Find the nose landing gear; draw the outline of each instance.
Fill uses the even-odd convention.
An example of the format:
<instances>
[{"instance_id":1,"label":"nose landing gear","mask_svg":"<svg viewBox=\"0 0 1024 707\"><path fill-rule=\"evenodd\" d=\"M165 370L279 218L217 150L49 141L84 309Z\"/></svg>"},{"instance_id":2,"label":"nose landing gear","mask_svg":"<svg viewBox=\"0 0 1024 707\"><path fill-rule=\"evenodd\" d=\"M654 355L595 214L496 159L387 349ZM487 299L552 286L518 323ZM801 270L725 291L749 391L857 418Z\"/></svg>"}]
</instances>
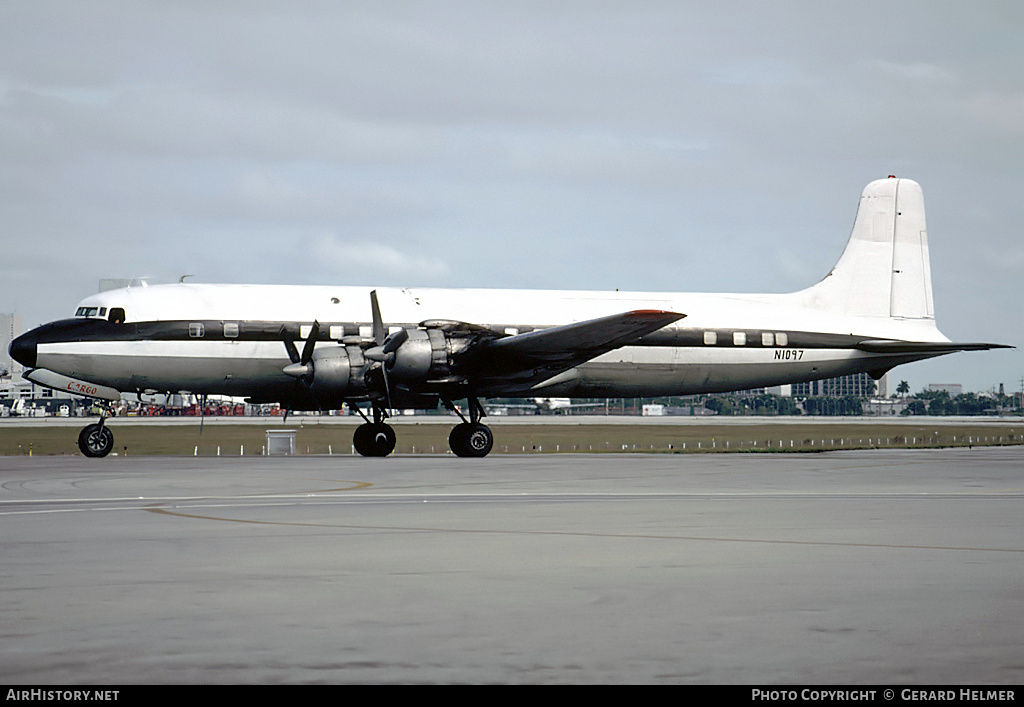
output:
<instances>
[{"instance_id":1,"label":"nose landing gear","mask_svg":"<svg viewBox=\"0 0 1024 707\"><path fill-rule=\"evenodd\" d=\"M113 434L105 425L105 411L101 416L99 423L88 425L81 431L78 440L78 446L85 457L98 458L107 456L113 448L114 439Z\"/></svg>"}]
</instances>

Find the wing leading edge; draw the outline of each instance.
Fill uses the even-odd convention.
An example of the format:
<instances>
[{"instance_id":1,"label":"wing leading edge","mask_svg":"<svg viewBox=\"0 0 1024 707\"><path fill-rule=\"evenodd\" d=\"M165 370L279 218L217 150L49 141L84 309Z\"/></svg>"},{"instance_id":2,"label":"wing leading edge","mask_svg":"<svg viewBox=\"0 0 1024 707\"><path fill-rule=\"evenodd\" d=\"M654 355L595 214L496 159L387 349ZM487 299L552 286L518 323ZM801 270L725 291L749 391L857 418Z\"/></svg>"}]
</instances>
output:
<instances>
[{"instance_id":1,"label":"wing leading edge","mask_svg":"<svg viewBox=\"0 0 1024 707\"><path fill-rule=\"evenodd\" d=\"M534 331L494 340L487 344L493 355L548 362L553 361L575 360L581 362L638 340L643 336L685 317L684 314L659 310L636 310L628 312Z\"/></svg>"}]
</instances>

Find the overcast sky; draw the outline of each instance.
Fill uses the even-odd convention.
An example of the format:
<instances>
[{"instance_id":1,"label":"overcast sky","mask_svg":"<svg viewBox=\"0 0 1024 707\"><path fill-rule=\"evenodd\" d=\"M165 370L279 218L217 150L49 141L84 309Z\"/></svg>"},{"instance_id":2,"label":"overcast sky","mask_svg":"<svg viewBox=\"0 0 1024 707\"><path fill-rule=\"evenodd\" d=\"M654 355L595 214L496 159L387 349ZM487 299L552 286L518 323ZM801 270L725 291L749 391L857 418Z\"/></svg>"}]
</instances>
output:
<instances>
[{"instance_id":1,"label":"overcast sky","mask_svg":"<svg viewBox=\"0 0 1024 707\"><path fill-rule=\"evenodd\" d=\"M937 322L953 340L992 341L1024 347L1024 5L1016 0L956 2L738 2L466 1L403 2L152 0L4 0L0 7L0 310L23 315L26 327L65 316L106 277L146 277L173 282L186 272L205 282L784 292L806 287L825 275L845 245L863 186L889 174L915 179L926 195ZM1024 357L1020 350L955 355L895 369L916 391L932 382L959 382L973 390L1020 390Z\"/></svg>"}]
</instances>

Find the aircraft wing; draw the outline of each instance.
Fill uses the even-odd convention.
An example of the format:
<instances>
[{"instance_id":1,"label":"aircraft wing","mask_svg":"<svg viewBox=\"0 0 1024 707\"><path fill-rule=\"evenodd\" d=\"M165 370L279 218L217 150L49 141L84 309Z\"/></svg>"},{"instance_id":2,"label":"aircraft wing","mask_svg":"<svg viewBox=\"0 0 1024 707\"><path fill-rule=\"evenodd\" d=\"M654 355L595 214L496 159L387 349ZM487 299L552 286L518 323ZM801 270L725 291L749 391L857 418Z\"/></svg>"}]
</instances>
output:
<instances>
[{"instance_id":1,"label":"aircraft wing","mask_svg":"<svg viewBox=\"0 0 1024 707\"><path fill-rule=\"evenodd\" d=\"M636 310L628 312L590 320L533 331L490 341L488 347L492 355L546 361L585 360L636 341L644 336L684 317L683 314L658 310Z\"/></svg>"},{"instance_id":2,"label":"aircraft wing","mask_svg":"<svg viewBox=\"0 0 1024 707\"><path fill-rule=\"evenodd\" d=\"M634 343L644 336L684 317L684 314L659 310L636 310L610 316L542 329L516 335L483 341L475 353L475 367L483 378L491 380L529 371L532 378L545 378L620 347Z\"/></svg>"}]
</instances>

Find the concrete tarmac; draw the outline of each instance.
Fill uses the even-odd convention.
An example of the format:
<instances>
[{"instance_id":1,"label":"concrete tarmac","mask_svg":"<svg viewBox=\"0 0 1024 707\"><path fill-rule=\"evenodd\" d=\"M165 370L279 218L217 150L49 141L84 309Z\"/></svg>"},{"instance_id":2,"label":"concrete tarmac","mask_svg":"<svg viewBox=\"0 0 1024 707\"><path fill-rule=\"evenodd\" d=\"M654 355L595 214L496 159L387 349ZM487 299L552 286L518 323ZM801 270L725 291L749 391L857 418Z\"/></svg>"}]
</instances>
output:
<instances>
[{"instance_id":1,"label":"concrete tarmac","mask_svg":"<svg viewBox=\"0 0 1024 707\"><path fill-rule=\"evenodd\" d=\"M435 456L370 459L355 457L229 458L127 457L92 460L79 457L0 458L0 680L8 684L499 683L931 684L1024 683L1024 535L1020 533L1024 492L1024 447L786 454L493 456L480 460Z\"/></svg>"}]
</instances>

